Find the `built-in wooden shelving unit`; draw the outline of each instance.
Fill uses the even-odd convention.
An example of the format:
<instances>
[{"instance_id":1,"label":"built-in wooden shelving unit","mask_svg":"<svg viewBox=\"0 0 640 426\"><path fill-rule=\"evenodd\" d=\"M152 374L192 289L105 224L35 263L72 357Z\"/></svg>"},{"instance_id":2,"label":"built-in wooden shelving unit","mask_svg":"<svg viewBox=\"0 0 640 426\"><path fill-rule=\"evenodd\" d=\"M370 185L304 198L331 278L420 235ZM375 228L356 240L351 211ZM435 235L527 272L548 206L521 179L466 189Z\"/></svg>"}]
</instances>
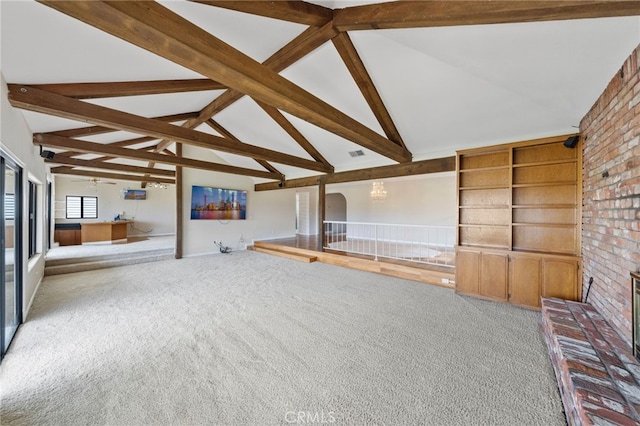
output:
<instances>
[{"instance_id":1,"label":"built-in wooden shelving unit","mask_svg":"<svg viewBox=\"0 0 640 426\"><path fill-rule=\"evenodd\" d=\"M458 224L456 268L456 291L530 307L540 307L540 297L559 297L572 300L579 300L581 185L581 150L579 144L573 148L564 147L564 142L569 135L463 151L457 153L458 205Z\"/></svg>"}]
</instances>

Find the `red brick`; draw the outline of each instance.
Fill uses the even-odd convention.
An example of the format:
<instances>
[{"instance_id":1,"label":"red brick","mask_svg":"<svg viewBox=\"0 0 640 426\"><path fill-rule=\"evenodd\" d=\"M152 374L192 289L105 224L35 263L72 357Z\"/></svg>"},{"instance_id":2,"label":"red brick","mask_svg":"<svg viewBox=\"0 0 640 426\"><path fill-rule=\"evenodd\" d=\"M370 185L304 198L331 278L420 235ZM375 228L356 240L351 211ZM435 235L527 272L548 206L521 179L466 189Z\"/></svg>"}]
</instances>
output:
<instances>
[{"instance_id":1,"label":"red brick","mask_svg":"<svg viewBox=\"0 0 640 426\"><path fill-rule=\"evenodd\" d=\"M637 268L640 257L637 246L639 228L637 207L633 195L640 191L640 164L637 160L640 156L640 74L638 67L639 46L622 65L624 79L616 72L599 98L580 123L580 128L583 136L583 227L582 240L583 244L584 284L592 275L599 285L590 291L590 301L622 337L622 341L627 343L631 340L630 292L621 292L618 288L628 288L630 281L628 275L629 270ZM609 178L604 179L600 176L605 170L609 172Z\"/></svg>"},{"instance_id":2,"label":"red brick","mask_svg":"<svg viewBox=\"0 0 640 426\"><path fill-rule=\"evenodd\" d=\"M584 377L571 377L571 381L573 389L582 389L590 392L622 403L626 403L625 399L614 387L613 382L609 385L599 384Z\"/></svg>"},{"instance_id":3,"label":"red brick","mask_svg":"<svg viewBox=\"0 0 640 426\"><path fill-rule=\"evenodd\" d=\"M633 418L614 411L585 402L583 406L586 416L592 421L589 423L598 425L601 424L637 426L637 422ZM599 421L601 419L607 422Z\"/></svg>"},{"instance_id":4,"label":"red brick","mask_svg":"<svg viewBox=\"0 0 640 426\"><path fill-rule=\"evenodd\" d=\"M582 389L580 389L575 391L575 397L577 401L582 401L617 412L625 415L630 417L634 415L631 411L630 407L626 404L623 404L618 401L612 400L602 396L594 394Z\"/></svg>"}]
</instances>

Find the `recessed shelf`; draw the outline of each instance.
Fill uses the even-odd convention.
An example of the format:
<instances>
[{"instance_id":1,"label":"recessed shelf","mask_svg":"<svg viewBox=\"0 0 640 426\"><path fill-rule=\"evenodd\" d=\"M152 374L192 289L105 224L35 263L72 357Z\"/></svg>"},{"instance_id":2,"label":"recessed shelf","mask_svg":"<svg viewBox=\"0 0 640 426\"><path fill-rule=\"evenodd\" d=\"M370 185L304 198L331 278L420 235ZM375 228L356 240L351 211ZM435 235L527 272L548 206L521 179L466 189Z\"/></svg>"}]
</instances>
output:
<instances>
[{"instance_id":1,"label":"recessed shelf","mask_svg":"<svg viewBox=\"0 0 640 426\"><path fill-rule=\"evenodd\" d=\"M512 186L513 188L517 188L540 187L560 186L565 185L575 185L576 181L558 181L556 182L544 182L528 183L518 184L514 183Z\"/></svg>"},{"instance_id":2,"label":"recessed shelf","mask_svg":"<svg viewBox=\"0 0 640 426\"><path fill-rule=\"evenodd\" d=\"M459 208L464 209L508 209L511 207L508 205L489 205L491 206L483 205L460 205Z\"/></svg>"},{"instance_id":3,"label":"recessed shelf","mask_svg":"<svg viewBox=\"0 0 640 426\"><path fill-rule=\"evenodd\" d=\"M526 163L514 163L512 167L515 168L534 167L538 166L542 166L562 164L573 164L577 163L577 159L572 159L568 160L564 159L565 160L555 160L545 161Z\"/></svg>"},{"instance_id":4,"label":"recessed shelf","mask_svg":"<svg viewBox=\"0 0 640 426\"><path fill-rule=\"evenodd\" d=\"M503 228L507 229L512 224L491 224L487 223L485 224L459 224L460 227L471 228L484 228L488 227L495 228Z\"/></svg>"},{"instance_id":5,"label":"recessed shelf","mask_svg":"<svg viewBox=\"0 0 640 426\"><path fill-rule=\"evenodd\" d=\"M510 248L509 246L505 245L500 245L482 244L470 243L462 242L461 241L460 246L469 247L485 248L498 249L502 249L509 250Z\"/></svg>"},{"instance_id":6,"label":"recessed shelf","mask_svg":"<svg viewBox=\"0 0 640 426\"><path fill-rule=\"evenodd\" d=\"M500 166L494 166L482 167L463 169L460 170L460 173L470 173L482 171L503 170L509 170L511 166L507 165L504 165Z\"/></svg>"},{"instance_id":7,"label":"recessed shelf","mask_svg":"<svg viewBox=\"0 0 640 426\"><path fill-rule=\"evenodd\" d=\"M571 229L575 228L576 224L574 223L521 223L515 222L511 224L515 227L534 227L557 228L571 228Z\"/></svg>"},{"instance_id":8,"label":"recessed shelf","mask_svg":"<svg viewBox=\"0 0 640 426\"><path fill-rule=\"evenodd\" d=\"M511 208L518 209L573 209L577 208L577 204L520 204L514 204Z\"/></svg>"},{"instance_id":9,"label":"recessed shelf","mask_svg":"<svg viewBox=\"0 0 640 426\"><path fill-rule=\"evenodd\" d=\"M565 257L570 256L574 256L574 253L571 251L557 251L541 250L537 250L528 248L524 248L513 246L511 250L515 252L526 253L535 253L544 255L555 256L560 256Z\"/></svg>"},{"instance_id":10,"label":"recessed shelf","mask_svg":"<svg viewBox=\"0 0 640 426\"><path fill-rule=\"evenodd\" d=\"M493 189L510 189L509 185L489 185L485 186L471 186L461 187L458 189L462 191L467 190L472 190Z\"/></svg>"}]
</instances>

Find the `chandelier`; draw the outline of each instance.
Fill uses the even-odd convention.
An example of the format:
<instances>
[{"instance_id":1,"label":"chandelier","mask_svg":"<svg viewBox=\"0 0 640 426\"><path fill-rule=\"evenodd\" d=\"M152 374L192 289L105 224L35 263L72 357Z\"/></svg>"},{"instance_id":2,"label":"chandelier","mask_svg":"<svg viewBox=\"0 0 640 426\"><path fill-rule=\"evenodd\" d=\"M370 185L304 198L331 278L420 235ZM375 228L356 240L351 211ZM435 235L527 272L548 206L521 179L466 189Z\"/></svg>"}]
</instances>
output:
<instances>
[{"instance_id":1,"label":"chandelier","mask_svg":"<svg viewBox=\"0 0 640 426\"><path fill-rule=\"evenodd\" d=\"M167 189L168 188L168 184L161 183L155 182L150 182L149 184L148 182L148 187L151 188Z\"/></svg>"},{"instance_id":2,"label":"chandelier","mask_svg":"<svg viewBox=\"0 0 640 426\"><path fill-rule=\"evenodd\" d=\"M371 199L375 201L381 201L386 199L387 197L387 191L385 190L383 181L379 180L381 181L374 181L372 187L370 194Z\"/></svg>"}]
</instances>

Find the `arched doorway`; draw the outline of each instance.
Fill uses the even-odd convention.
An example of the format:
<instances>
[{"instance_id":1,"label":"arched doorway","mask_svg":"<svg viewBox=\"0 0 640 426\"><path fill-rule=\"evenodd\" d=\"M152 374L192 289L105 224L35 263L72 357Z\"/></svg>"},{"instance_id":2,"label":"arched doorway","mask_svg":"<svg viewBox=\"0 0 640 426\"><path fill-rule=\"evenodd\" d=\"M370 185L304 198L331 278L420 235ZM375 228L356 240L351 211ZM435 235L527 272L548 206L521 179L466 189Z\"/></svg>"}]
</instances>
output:
<instances>
[{"instance_id":1,"label":"arched doorway","mask_svg":"<svg viewBox=\"0 0 640 426\"><path fill-rule=\"evenodd\" d=\"M339 193L332 193L326 194L325 213L325 221L347 221L347 204L346 199L343 194ZM330 223L327 226L326 231L332 231Z\"/></svg>"}]
</instances>

